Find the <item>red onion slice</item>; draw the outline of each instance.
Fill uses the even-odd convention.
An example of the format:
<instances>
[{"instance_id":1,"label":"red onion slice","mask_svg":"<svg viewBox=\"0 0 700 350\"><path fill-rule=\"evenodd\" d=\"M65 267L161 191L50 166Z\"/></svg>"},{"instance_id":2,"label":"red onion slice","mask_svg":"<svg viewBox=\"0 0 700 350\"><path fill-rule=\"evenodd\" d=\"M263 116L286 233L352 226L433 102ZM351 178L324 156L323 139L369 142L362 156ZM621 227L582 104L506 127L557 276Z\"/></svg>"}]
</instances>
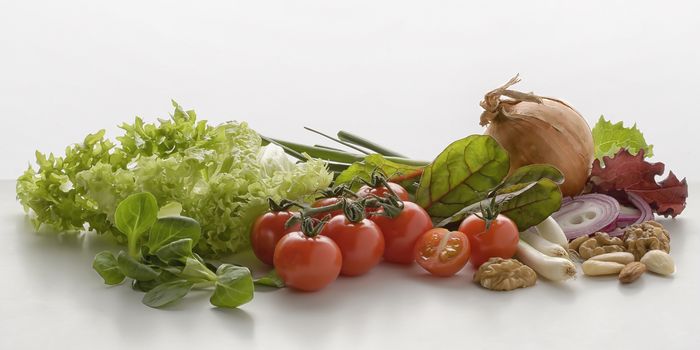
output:
<instances>
[{"instance_id":1,"label":"red onion slice","mask_svg":"<svg viewBox=\"0 0 700 350\"><path fill-rule=\"evenodd\" d=\"M654 219L653 211L647 202L639 196L633 193L627 193L628 198L631 203L640 211L640 216L631 224L637 224Z\"/></svg>"},{"instance_id":2,"label":"red onion slice","mask_svg":"<svg viewBox=\"0 0 700 350\"><path fill-rule=\"evenodd\" d=\"M614 229L616 221L620 213L620 206L617 200L612 197L601 194L587 194L571 198L567 198L563 200L560 210L553 214L552 216L561 227L568 239L571 240L584 235L589 235L607 229Z\"/></svg>"}]
</instances>

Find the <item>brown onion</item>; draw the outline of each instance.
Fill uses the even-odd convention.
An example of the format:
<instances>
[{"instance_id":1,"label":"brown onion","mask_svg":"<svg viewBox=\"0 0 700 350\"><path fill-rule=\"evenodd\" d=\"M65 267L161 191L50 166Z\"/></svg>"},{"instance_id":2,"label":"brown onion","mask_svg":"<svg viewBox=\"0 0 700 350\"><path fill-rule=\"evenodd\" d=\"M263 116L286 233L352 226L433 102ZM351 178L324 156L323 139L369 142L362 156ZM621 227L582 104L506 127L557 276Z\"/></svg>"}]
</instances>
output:
<instances>
[{"instance_id":1,"label":"brown onion","mask_svg":"<svg viewBox=\"0 0 700 350\"><path fill-rule=\"evenodd\" d=\"M507 89L520 81L517 75L508 82L498 88L487 93L480 104L484 111L481 116L480 125L489 125L484 133L491 136L508 151L510 156L511 172L524 165L541 163L550 164L561 170L565 177L565 182L561 185L562 195L567 196L574 196L581 193L589 175L594 155L594 148L591 130L584 118L572 107L560 100Z\"/></svg>"}]
</instances>

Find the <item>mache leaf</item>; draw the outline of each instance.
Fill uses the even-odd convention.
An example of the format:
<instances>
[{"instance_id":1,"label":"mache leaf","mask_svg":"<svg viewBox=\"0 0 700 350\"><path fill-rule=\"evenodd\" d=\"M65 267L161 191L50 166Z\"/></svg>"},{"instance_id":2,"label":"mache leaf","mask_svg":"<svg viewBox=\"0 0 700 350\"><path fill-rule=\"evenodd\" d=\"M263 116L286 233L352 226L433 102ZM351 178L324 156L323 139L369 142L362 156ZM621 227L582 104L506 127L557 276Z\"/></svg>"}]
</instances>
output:
<instances>
[{"instance_id":1,"label":"mache leaf","mask_svg":"<svg viewBox=\"0 0 700 350\"><path fill-rule=\"evenodd\" d=\"M430 165L425 168L419 187L416 193L416 203L426 209L433 217L442 218L448 217L465 207L486 197L493 188L500 184L509 171L509 158L507 153L492 137L484 135L473 135L454 142L447 147Z\"/></svg>"},{"instance_id":2,"label":"mache leaf","mask_svg":"<svg viewBox=\"0 0 700 350\"><path fill-rule=\"evenodd\" d=\"M156 279L159 275L159 273L151 267L136 260L128 254L121 250L117 257L117 264L121 272L128 277L140 281L148 281Z\"/></svg>"},{"instance_id":3,"label":"mache leaf","mask_svg":"<svg viewBox=\"0 0 700 350\"><path fill-rule=\"evenodd\" d=\"M159 308L181 299L186 295L187 295L195 283L185 280L175 280L161 284L149 290L142 299L142 303L150 307Z\"/></svg>"},{"instance_id":4,"label":"mache leaf","mask_svg":"<svg viewBox=\"0 0 700 350\"><path fill-rule=\"evenodd\" d=\"M183 263L186 262L187 258L192 256L193 241L189 238L184 238L169 243L161 247L155 251L155 255L163 262L167 264L170 264L175 261L178 261Z\"/></svg>"},{"instance_id":5,"label":"mache leaf","mask_svg":"<svg viewBox=\"0 0 700 350\"><path fill-rule=\"evenodd\" d=\"M114 285L122 283L125 278L125 276L120 270L117 263L117 260L113 253L109 251L102 251L96 255L93 261L92 267L103 279L105 284L110 285Z\"/></svg>"},{"instance_id":6,"label":"mache leaf","mask_svg":"<svg viewBox=\"0 0 700 350\"><path fill-rule=\"evenodd\" d=\"M188 238L192 240L193 245L196 245L200 238L201 234L201 228L199 223L195 220L191 218L182 216L166 216L158 219L153 225L149 233L147 246L152 253L159 249L159 248L177 240Z\"/></svg>"},{"instance_id":7,"label":"mache leaf","mask_svg":"<svg viewBox=\"0 0 700 350\"><path fill-rule=\"evenodd\" d=\"M138 243L142 234L146 232L157 220L158 207L156 198L150 192L142 192L130 195L118 204L115 214L115 226L127 236L129 252L132 256L138 256Z\"/></svg>"},{"instance_id":8,"label":"mache leaf","mask_svg":"<svg viewBox=\"0 0 700 350\"><path fill-rule=\"evenodd\" d=\"M220 307L235 308L248 302L253 299L254 287L252 276L248 268L236 266L228 264L222 264L217 270L218 279L216 283L214 292L210 299L211 304Z\"/></svg>"},{"instance_id":9,"label":"mache leaf","mask_svg":"<svg viewBox=\"0 0 700 350\"><path fill-rule=\"evenodd\" d=\"M286 286L284 282L277 272L273 269L263 276L259 278L254 280L254 284L259 285L277 288L282 288Z\"/></svg>"}]
</instances>

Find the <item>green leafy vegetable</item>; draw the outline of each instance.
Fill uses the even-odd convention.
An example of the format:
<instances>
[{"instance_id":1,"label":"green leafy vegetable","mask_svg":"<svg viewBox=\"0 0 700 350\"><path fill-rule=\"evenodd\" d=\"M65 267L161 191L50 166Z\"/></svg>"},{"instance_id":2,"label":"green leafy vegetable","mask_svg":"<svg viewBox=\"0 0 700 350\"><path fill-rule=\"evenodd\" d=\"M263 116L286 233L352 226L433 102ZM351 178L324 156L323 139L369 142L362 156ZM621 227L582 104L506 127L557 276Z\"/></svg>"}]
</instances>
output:
<instances>
[{"instance_id":1,"label":"green leafy vegetable","mask_svg":"<svg viewBox=\"0 0 700 350\"><path fill-rule=\"evenodd\" d=\"M155 270L149 266L140 262L136 260L128 254L122 251L118 254L117 259L117 264L121 272L128 277L140 281L148 281L156 279L159 275L158 271Z\"/></svg>"},{"instance_id":2,"label":"green leafy vegetable","mask_svg":"<svg viewBox=\"0 0 700 350\"><path fill-rule=\"evenodd\" d=\"M80 231L88 228L99 233L111 233L122 243L139 244L117 228L115 212L119 203L133 193L149 192L161 203L178 202L182 207L165 208L156 215L165 216L180 214L196 219L201 224L201 239L196 243L195 251L205 256L214 256L232 253L249 248L249 233L254 219L267 209L267 199L305 201L313 200L318 190L326 188L333 179L323 160L311 159L295 165L282 152L269 151L279 146L270 145L263 147L261 137L244 123L230 122L215 126L197 118L193 111L185 111L174 101L174 112L169 119L160 119L158 123L149 124L137 117L132 124L121 124L124 134L118 137L118 145L106 139L104 130L88 135L81 143L68 147L64 157L36 153L37 167L30 167L18 180L16 188L18 198L26 210L33 213L34 226L49 225L59 231Z\"/></svg>"},{"instance_id":3,"label":"green leafy vegetable","mask_svg":"<svg viewBox=\"0 0 700 350\"><path fill-rule=\"evenodd\" d=\"M181 203L175 202L170 202L165 205L160 207L159 211L158 212L158 218L161 218L171 216L181 216L182 210L183 210L182 205Z\"/></svg>"},{"instance_id":4,"label":"green leafy vegetable","mask_svg":"<svg viewBox=\"0 0 700 350\"><path fill-rule=\"evenodd\" d=\"M523 231L534 225L538 224L560 208L562 197L561 191L556 183L548 178L542 178L524 192L503 203L501 207L501 214L507 216L517 224L519 230Z\"/></svg>"},{"instance_id":5,"label":"green leafy vegetable","mask_svg":"<svg viewBox=\"0 0 700 350\"><path fill-rule=\"evenodd\" d=\"M486 197L493 188L500 184L504 177L508 174L509 166L509 158L507 153L491 136L479 135L473 135L452 143L442 152L438 156L433 163L426 167L416 194L416 202L428 211L435 218L447 218L466 206L481 200Z\"/></svg>"},{"instance_id":6,"label":"green leafy vegetable","mask_svg":"<svg viewBox=\"0 0 700 350\"><path fill-rule=\"evenodd\" d=\"M93 264L93 269L104 279L104 283L108 285L116 285L122 283L125 278L125 276L119 269L117 262L117 260L112 252L108 251L104 251L97 254L94 259Z\"/></svg>"},{"instance_id":7,"label":"green leafy vegetable","mask_svg":"<svg viewBox=\"0 0 700 350\"><path fill-rule=\"evenodd\" d=\"M167 264L170 264L176 261L184 263L186 262L187 258L193 256L192 250L193 244L192 239L188 238L184 238L169 243L161 247L155 251L155 254L159 260Z\"/></svg>"},{"instance_id":8,"label":"green leafy vegetable","mask_svg":"<svg viewBox=\"0 0 700 350\"><path fill-rule=\"evenodd\" d=\"M138 245L141 235L147 231L157 220L158 205L155 197L151 194L146 192L129 195L125 200L121 201L117 207L115 214L115 226L122 232L126 234L129 247L129 253L133 256L138 256Z\"/></svg>"},{"instance_id":9,"label":"green leafy vegetable","mask_svg":"<svg viewBox=\"0 0 700 350\"><path fill-rule=\"evenodd\" d=\"M199 241L201 233L201 228L198 222L192 218L180 216L171 216L158 219L153 225L149 233L147 246L150 251L156 251L161 247L177 240L189 238L194 246Z\"/></svg>"},{"instance_id":10,"label":"green leafy vegetable","mask_svg":"<svg viewBox=\"0 0 700 350\"><path fill-rule=\"evenodd\" d=\"M557 184L562 184L564 181L564 177L560 170L553 166L548 164L534 164L523 166L517 169L503 181L503 187L506 188L515 185L535 182L545 178L551 180ZM506 190L502 190L503 193L510 192Z\"/></svg>"},{"instance_id":11,"label":"green leafy vegetable","mask_svg":"<svg viewBox=\"0 0 700 350\"><path fill-rule=\"evenodd\" d=\"M279 288L283 288L285 286L284 282L274 269L262 277L254 280L254 283L257 285Z\"/></svg>"},{"instance_id":12,"label":"green leafy vegetable","mask_svg":"<svg viewBox=\"0 0 700 350\"><path fill-rule=\"evenodd\" d=\"M227 264L223 264L217 270L218 279L216 283L214 293L210 299L211 304L220 307L235 308L250 301L253 297L254 287L253 280L249 270L244 267L235 266Z\"/></svg>"},{"instance_id":13,"label":"green leafy vegetable","mask_svg":"<svg viewBox=\"0 0 700 350\"><path fill-rule=\"evenodd\" d=\"M626 149L633 155L637 154L640 150L644 150L645 157L653 157L653 145L647 145L642 132L637 128L635 123L631 128L625 127L621 121L614 124L601 116L592 131L595 148L595 158L602 160L604 156L608 156L612 157L622 149Z\"/></svg>"},{"instance_id":14,"label":"green leafy vegetable","mask_svg":"<svg viewBox=\"0 0 700 350\"><path fill-rule=\"evenodd\" d=\"M201 282L208 281L217 281L217 275L213 272L208 269L203 263L198 260L194 258L187 258L186 261L185 266L179 275L181 277L183 277L191 281Z\"/></svg>"},{"instance_id":15,"label":"green leafy vegetable","mask_svg":"<svg viewBox=\"0 0 700 350\"><path fill-rule=\"evenodd\" d=\"M408 175L415 173L420 176L419 170L423 168L421 167L396 163L388 160L381 155L377 154L373 154L365 157L363 161L354 163L347 169L339 174L335 181L335 185L346 183L353 183L353 190L357 190L363 184L355 180L362 179L369 182L372 172L379 170L389 177L394 177ZM397 182L410 191L413 189L414 179L403 180Z\"/></svg>"},{"instance_id":16,"label":"green leafy vegetable","mask_svg":"<svg viewBox=\"0 0 700 350\"><path fill-rule=\"evenodd\" d=\"M158 308L166 305L183 298L193 287L194 283L187 280L175 280L161 284L152 289L145 294L142 300L143 304L151 307Z\"/></svg>"}]
</instances>

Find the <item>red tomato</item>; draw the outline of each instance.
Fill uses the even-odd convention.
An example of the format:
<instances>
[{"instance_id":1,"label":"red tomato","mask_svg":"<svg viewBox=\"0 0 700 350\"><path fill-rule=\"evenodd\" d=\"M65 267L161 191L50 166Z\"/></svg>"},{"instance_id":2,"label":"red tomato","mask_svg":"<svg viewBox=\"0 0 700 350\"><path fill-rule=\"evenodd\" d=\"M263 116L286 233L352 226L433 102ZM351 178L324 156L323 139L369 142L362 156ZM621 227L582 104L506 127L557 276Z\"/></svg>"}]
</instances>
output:
<instances>
[{"instance_id":1,"label":"red tomato","mask_svg":"<svg viewBox=\"0 0 700 350\"><path fill-rule=\"evenodd\" d=\"M273 256L275 247L278 242L286 233L290 232L290 229L285 230L284 226L287 220L292 217L292 213L284 210L279 212L268 212L257 218L252 229L250 238L253 251L257 258L269 265L273 265ZM295 225L298 231L299 225Z\"/></svg>"},{"instance_id":2,"label":"red tomato","mask_svg":"<svg viewBox=\"0 0 700 350\"><path fill-rule=\"evenodd\" d=\"M379 197L384 197L389 195L388 190L384 187L373 188L367 185L364 185L358 190L357 195L362 198L366 197L370 195L375 195ZM392 182L388 182L389 186L396 194L401 201L409 201L409 195L407 191L400 185Z\"/></svg>"},{"instance_id":3,"label":"red tomato","mask_svg":"<svg viewBox=\"0 0 700 350\"><path fill-rule=\"evenodd\" d=\"M409 264L414 260L414 249L416 242L421 235L433 227L431 219L428 213L417 204L410 202L403 202L404 208L396 218L374 215L370 217L380 228L384 236L385 244L384 259L389 262Z\"/></svg>"},{"instance_id":4,"label":"red tomato","mask_svg":"<svg viewBox=\"0 0 700 350\"><path fill-rule=\"evenodd\" d=\"M444 277L452 276L464 267L470 258L470 246L469 241L466 235L459 231L449 231L443 228L434 228L424 233L419 239L414 249L415 260L419 265L432 274L437 276Z\"/></svg>"},{"instance_id":5,"label":"red tomato","mask_svg":"<svg viewBox=\"0 0 700 350\"><path fill-rule=\"evenodd\" d=\"M491 257L500 257L506 259L511 258L515 253L517 249L519 238L519 232L515 223L508 218L502 215L498 215L496 219L492 220L489 229L486 231L486 222L475 215L469 215L460 225L458 230L466 234L470 242L472 254L471 261L473 266L477 268Z\"/></svg>"},{"instance_id":6,"label":"red tomato","mask_svg":"<svg viewBox=\"0 0 700 350\"><path fill-rule=\"evenodd\" d=\"M322 198L317 200L311 204L311 207L314 208L322 207L332 205L337 203L341 200L338 198L332 197L330 198ZM314 215L314 218L321 220L327 215L333 217L337 215L343 214L343 210L340 209L329 212Z\"/></svg>"},{"instance_id":7,"label":"red tomato","mask_svg":"<svg viewBox=\"0 0 700 350\"><path fill-rule=\"evenodd\" d=\"M342 214L334 217L322 228L321 234L331 238L340 248L343 259L342 263L341 274L351 276L361 275L367 272L377 264L381 259L384 252L385 242L379 226L370 220L365 219L357 223L350 222Z\"/></svg>"},{"instance_id":8,"label":"red tomato","mask_svg":"<svg viewBox=\"0 0 700 350\"><path fill-rule=\"evenodd\" d=\"M288 287L304 291L316 291L323 288L335 280L340 273L342 262L342 257L340 249L329 237L323 236L308 237L301 232L297 231L286 234L278 243L274 253L274 265L277 272Z\"/></svg>"}]
</instances>

